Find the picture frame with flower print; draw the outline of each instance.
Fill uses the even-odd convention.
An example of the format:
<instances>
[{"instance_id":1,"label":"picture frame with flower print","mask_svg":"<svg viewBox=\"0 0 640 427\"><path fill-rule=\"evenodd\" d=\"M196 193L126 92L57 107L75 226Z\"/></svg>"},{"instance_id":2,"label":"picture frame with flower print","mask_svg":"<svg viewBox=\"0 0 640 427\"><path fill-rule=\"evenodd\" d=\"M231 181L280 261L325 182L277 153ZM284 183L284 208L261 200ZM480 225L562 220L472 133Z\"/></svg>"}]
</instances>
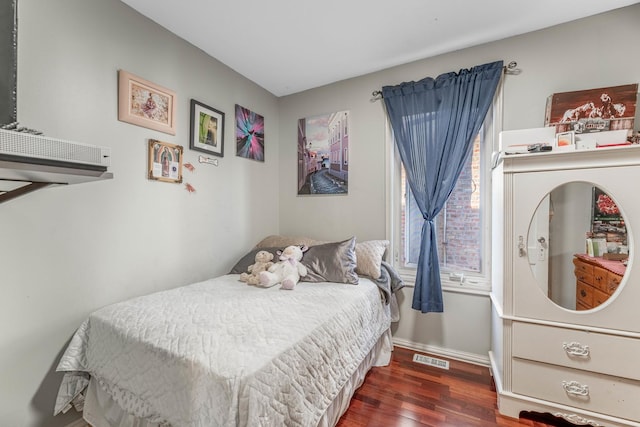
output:
<instances>
[{"instance_id":1,"label":"picture frame with flower print","mask_svg":"<svg viewBox=\"0 0 640 427\"><path fill-rule=\"evenodd\" d=\"M172 135L176 135L176 92L156 84L123 70L118 70L118 120L150 129L157 130Z\"/></svg>"}]
</instances>

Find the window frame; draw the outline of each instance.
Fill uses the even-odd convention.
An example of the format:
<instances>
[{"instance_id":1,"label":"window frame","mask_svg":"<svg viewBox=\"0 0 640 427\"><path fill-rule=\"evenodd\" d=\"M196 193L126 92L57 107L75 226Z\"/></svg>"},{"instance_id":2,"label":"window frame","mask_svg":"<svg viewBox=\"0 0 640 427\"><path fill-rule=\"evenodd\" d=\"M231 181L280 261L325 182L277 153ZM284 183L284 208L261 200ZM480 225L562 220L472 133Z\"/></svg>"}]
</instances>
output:
<instances>
[{"instance_id":1,"label":"window frame","mask_svg":"<svg viewBox=\"0 0 640 427\"><path fill-rule=\"evenodd\" d=\"M499 84L492 104L480 132L484 142L481 147L484 165L484 169L481 175L481 184L485 190L481 197L481 203L482 240L481 259L482 273L465 273L462 281L453 279L449 271L441 271L441 283L443 291L457 292L487 295L491 290L491 208L492 204L491 195L491 177L494 153L499 151L499 133L502 128L502 84ZM387 219L387 237L390 242L389 254L391 263L398 271L409 287L414 286L416 275L416 268L406 267L400 265L402 223L402 204L401 161L393 139L390 123L386 119L387 171Z\"/></svg>"}]
</instances>

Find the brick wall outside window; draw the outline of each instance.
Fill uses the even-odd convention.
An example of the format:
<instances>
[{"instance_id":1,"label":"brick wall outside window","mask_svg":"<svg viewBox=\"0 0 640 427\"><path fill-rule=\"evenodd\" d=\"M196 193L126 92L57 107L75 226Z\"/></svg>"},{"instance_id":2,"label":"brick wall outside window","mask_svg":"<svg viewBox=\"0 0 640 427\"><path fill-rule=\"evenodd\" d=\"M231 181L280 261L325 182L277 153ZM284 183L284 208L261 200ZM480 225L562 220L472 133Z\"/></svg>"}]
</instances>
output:
<instances>
[{"instance_id":1,"label":"brick wall outside window","mask_svg":"<svg viewBox=\"0 0 640 427\"><path fill-rule=\"evenodd\" d=\"M439 257L441 269L465 272L481 272L482 229L481 212L481 185L480 166L481 162L480 137L474 141L473 152L459 178L455 188L445 206L436 219ZM403 197L401 225L403 231L401 246L403 254L404 265L417 263L419 254L421 229L423 221L413 199L408 202ZM403 168L402 173L402 194L406 194L407 187ZM405 216L406 211L410 212L409 217Z\"/></svg>"}]
</instances>

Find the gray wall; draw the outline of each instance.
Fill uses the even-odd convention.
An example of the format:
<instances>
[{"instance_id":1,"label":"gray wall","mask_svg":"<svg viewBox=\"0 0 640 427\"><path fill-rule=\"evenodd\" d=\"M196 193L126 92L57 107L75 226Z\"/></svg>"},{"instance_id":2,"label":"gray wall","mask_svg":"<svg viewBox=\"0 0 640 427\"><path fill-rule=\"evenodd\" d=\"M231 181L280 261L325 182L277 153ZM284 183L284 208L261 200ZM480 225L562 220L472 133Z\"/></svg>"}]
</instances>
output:
<instances>
[{"instance_id":1,"label":"gray wall","mask_svg":"<svg viewBox=\"0 0 640 427\"><path fill-rule=\"evenodd\" d=\"M277 98L116 0L19 0L18 119L23 125L43 131L49 136L111 147L113 180L45 189L0 205L0 262L2 297L0 301L0 426L64 426L79 415L51 417L61 375L53 372L65 344L88 313L100 307L127 298L194 282L227 272L234 261L260 238L278 231L277 179L279 129ZM174 136L117 121L117 69L123 69L176 91L178 97L177 132ZM218 167L198 164L196 151L189 150L189 102L192 97L226 113L225 154ZM186 160L197 166L194 174L184 170L185 179L198 190L190 195L183 185L146 180L148 138L184 145ZM234 143L234 107L236 103L264 115L266 131L266 162L260 163L236 157Z\"/></svg>"},{"instance_id":2,"label":"gray wall","mask_svg":"<svg viewBox=\"0 0 640 427\"><path fill-rule=\"evenodd\" d=\"M521 75L507 76L504 85L504 129L508 130L543 126L546 97L553 93L634 83L640 82L640 57L636 54L640 37L640 3L623 9L566 24L393 68L286 97L280 99L281 166L280 177L280 231L284 234L305 234L324 238L341 239L354 234L361 240L383 238L387 228L387 211L385 162L389 154L385 145L385 117L381 102L371 102L371 92L385 86L422 78L498 60L517 61ZM490 341L490 304L487 296L445 293L445 314L422 314L410 309L412 290L406 288L403 292L402 319L394 335L396 342L443 352L469 359L487 359ZM296 119L338 110L351 110L349 196L296 197Z\"/></svg>"},{"instance_id":3,"label":"gray wall","mask_svg":"<svg viewBox=\"0 0 640 427\"><path fill-rule=\"evenodd\" d=\"M19 0L18 118L23 125L44 131L49 136L112 147L114 180L46 189L0 205L0 263L2 295L0 302L0 424L10 426L64 426L78 416L50 417L61 376L53 371L69 337L89 312L116 301L197 281L226 272L241 253L266 234L306 234L328 239L356 235L360 240L384 237L386 228L385 123L381 102L370 102L371 92L383 86L500 59L518 61L523 74L508 78L505 87L505 129L541 126L546 96L554 92L638 82L640 65L635 44L640 38L640 5L582 21L402 66L287 97L278 99L135 12L117 0ZM349 196L296 197L296 122L298 118L345 109L351 110L351 163ZM484 296L447 293L445 315L423 315L409 309L410 289L402 294L402 317L395 339L422 347L440 348L453 354L484 357L489 347L489 300ZM171 136L117 121L117 69L124 69L178 92L178 135ZM194 98L226 113L225 156L218 167L197 164L197 153L188 149L188 99ZM185 173L186 180L196 186L196 194L188 194L181 185L153 182L146 180L147 142L149 138L185 145L185 159L197 167L195 174ZM236 158L233 143L233 107L236 102L265 116L267 146L265 164Z\"/></svg>"}]
</instances>

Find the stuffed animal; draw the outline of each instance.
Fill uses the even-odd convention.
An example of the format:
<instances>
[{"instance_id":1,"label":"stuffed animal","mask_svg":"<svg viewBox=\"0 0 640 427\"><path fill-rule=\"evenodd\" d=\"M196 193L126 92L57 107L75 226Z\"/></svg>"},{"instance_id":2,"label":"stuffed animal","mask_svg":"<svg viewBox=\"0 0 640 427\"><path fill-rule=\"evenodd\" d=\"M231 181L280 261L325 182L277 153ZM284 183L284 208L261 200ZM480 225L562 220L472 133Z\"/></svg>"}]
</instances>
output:
<instances>
[{"instance_id":1,"label":"stuffed animal","mask_svg":"<svg viewBox=\"0 0 640 427\"><path fill-rule=\"evenodd\" d=\"M261 272L259 276L260 285L264 287L271 287L281 282L281 289L292 290L299 281L301 276L307 276L307 268L300 262L304 252L308 249L307 246L289 246L279 253L279 260L266 271Z\"/></svg>"},{"instance_id":2,"label":"stuffed animal","mask_svg":"<svg viewBox=\"0 0 640 427\"><path fill-rule=\"evenodd\" d=\"M267 251L261 250L256 253L255 258L255 263L247 267L248 273L244 272L240 274L240 281L245 282L251 285L259 285L260 281L259 277L260 273L269 269L274 263L272 262L274 255Z\"/></svg>"}]
</instances>

